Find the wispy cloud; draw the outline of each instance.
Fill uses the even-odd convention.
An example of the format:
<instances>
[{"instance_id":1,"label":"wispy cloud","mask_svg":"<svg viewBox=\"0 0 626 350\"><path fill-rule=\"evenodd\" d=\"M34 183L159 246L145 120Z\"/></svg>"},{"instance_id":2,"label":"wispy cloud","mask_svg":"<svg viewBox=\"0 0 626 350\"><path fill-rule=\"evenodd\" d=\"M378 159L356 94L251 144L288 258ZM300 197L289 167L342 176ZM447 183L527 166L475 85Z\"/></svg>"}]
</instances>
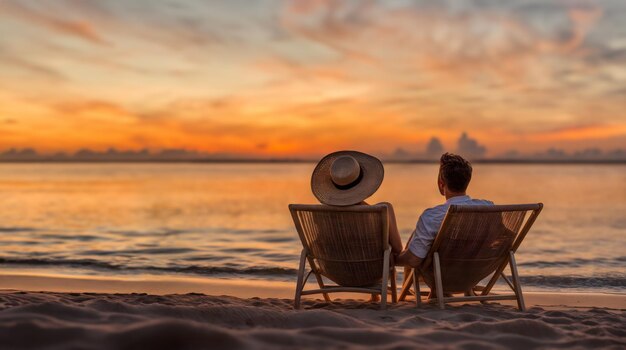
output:
<instances>
[{"instance_id":1,"label":"wispy cloud","mask_svg":"<svg viewBox=\"0 0 626 350\"><path fill-rule=\"evenodd\" d=\"M9 54L4 54L0 49L0 61L5 69L10 67L10 70L15 70L26 73L27 75L34 76L45 81L59 82L66 80L65 76L61 73L54 69L46 66L40 63L36 63L19 57L12 56ZM0 73L8 74L14 72L8 72L4 71Z\"/></svg>"},{"instance_id":2,"label":"wispy cloud","mask_svg":"<svg viewBox=\"0 0 626 350\"><path fill-rule=\"evenodd\" d=\"M80 39L91 43L101 45L107 43L104 39L95 29L88 19L72 19L64 18L56 12L52 12L50 8L35 8L34 4L38 2L7 0L0 3L0 8L6 15L10 15L27 21L32 24L40 26L58 33Z\"/></svg>"},{"instance_id":3,"label":"wispy cloud","mask_svg":"<svg viewBox=\"0 0 626 350\"><path fill-rule=\"evenodd\" d=\"M446 145L454 144L462 131L467 131L493 154L509 149L540 150L553 146L574 149L580 145L607 149L626 140L623 93L626 82L624 28L625 2L607 0L486 2L465 0L423 1L361 1L339 0L249 2L242 0L223 2L185 1L60 0L52 2L7 0L0 3L0 33L0 55L0 99L6 95L7 104L0 107L0 116L19 120L21 127L11 129L12 138L0 142L30 143L46 149L173 147L266 154L318 154L337 148L358 148L387 154L398 148L422 149L434 134Z\"/></svg>"}]
</instances>

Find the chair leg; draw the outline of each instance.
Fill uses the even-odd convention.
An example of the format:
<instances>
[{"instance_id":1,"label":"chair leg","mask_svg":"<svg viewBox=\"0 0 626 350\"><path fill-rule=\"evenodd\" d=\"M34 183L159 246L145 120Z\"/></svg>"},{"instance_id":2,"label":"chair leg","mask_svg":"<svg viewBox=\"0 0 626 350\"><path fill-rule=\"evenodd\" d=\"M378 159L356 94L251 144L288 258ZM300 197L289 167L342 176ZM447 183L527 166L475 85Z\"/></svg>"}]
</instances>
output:
<instances>
[{"instance_id":1,"label":"chair leg","mask_svg":"<svg viewBox=\"0 0 626 350\"><path fill-rule=\"evenodd\" d=\"M411 275L414 282L414 286L416 302L416 306L419 307L421 306L421 295L419 279L419 274L418 269L413 269L412 273Z\"/></svg>"},{"instance_id":2,"label":"chair leg","mask_svg":"<svg viewBox=\"0 0 626 350\"><path fill-rule=\"evenodd\" d=\"M399 301L403 301L407 298L405 297L410 293L410 289L412 282L413 284L414 273L414 269L406 266L405 270L404 279L402 287L399 298Z\"/></svg>"},{"instance_id":3,"label":"chair leg","mask_svg":"<svg viewBox=\"0 0 626 350\"><path fill-rule=\"evenodd\" d=\"M304 281L303 283L304 278L306 258L307 253L305 248L301 253L296 288L294 302L294 308L299 310L301 299L301 293L304 287Z\"/></svg>"},{"instance_id":4,"label":"chair leg","mask_svg":"<svg viewBox=\"0 0 626 350\"><path fill-rule=\"evenodd\" d=\"M318 283L320 289L324 289L325 287L322 277L317 271L317 268L313 259L309 259L309 264L311 267ZM328 293L322 293L324 298L326 302L330 302L332 301Z\"/></svg>"},{"instance_id":5,"label":"chair leg","mask_svg":"<svg viewBox=\"0 0 626 350\"><path fill-rule=\"evenodd\" d=\"M314 272L317 281L320 288L323 289L325 288L324 282L323 281L321 275L316 272ZM326 302L331 302L332 300L329 295L328 293L322 293L324 298Z\"/></svg>"},{"instance_id":6,"label":"chair leg","mask_svg":"<svg viewBox=\"0 0 626 350\"><path fill-rule=\"evenodd\" d=\"M515 293L517 298L518 308L522 311L526 311L522 290L515 259L513 251L510 251L510 266L512 274L513 282L515 289Z\"/></svg>"},{"instance_id":7,"label":"chair leg","mask_svg":"<svg viewBox=\"0 0 626 350\"><path fill-rule=\"evenodd\" d=\"M436 287L436 291L438 302L440 309L444 309L445 308L444 303L443 289L442 284L442 280L440 262L439 256L438 252L434 252L434 265L435 273Z\"/></svg>"},{"instance_id":8,"label":"chair leg","mask_svg":"<svg viewBox=\"0 0 626 350\"><path fill-rule=\"evenodd\" d=\"M502 273L506 267L507 264L505 260L496 270L485 286L481 292L481 295L485 296L488 295L495 284L500 277Z\"/></svg>"},{"instance_id":9,"label":"chair leg","mask_svg":"<svg viewBox=\"0 0 626 350\"><path fill-rule=\"evenodd\" d=\"M391 270L391 277L390 275L391 283L391 289L392 303L396 303L398 302L397 295L397 287L396 283L397 276L395 267L394 266Z\"/></svg>"},{"instance_id":10,"label":"chair leg","mask_svg":"<svg viewBox=\"0 0 626 350\"><path fill-rule=\"evenodd\" d=\"M383 274L381 284L381 294L380 309L386 309L387 299L387 286L389 279L389 263L390 249L386 249L384 253L383 270Z\"/></svg>"}]
</instances>

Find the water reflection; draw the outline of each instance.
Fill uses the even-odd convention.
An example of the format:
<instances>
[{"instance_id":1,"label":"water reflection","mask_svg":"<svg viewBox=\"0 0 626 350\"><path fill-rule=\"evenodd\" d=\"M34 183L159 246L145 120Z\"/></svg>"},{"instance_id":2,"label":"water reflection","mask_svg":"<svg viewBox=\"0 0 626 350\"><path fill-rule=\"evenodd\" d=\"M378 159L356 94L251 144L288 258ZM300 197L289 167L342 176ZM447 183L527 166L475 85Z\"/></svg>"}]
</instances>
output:
<instances>
[{"instance_id":1,"label":"water reflection","mask_svg":"<svg viewBox=\"0 0 626 350\"><path fill-rule=\"evenodd\" d=\"M301 248L287 209L288 203L315 203L309 187L310 174L315 164L0 164L0 256L5 265L48 264L66 268L85 267L112 274L141 269L195 273L268 272L262 276L291 277ZM538 280L542 277L572 276L626 280L624 251L626 247L626 167L619 165L477 165L469 192L474 197L490 199L500 204L543 201L545 209L521 248L518 261L525 274ZM421 165L391 164L386 166L385 180L379 191L369 202L388 201L394 203L402 237L407 239L423 209L443 202L436 188L437 165Z\"/></svg>"}]
</instances>

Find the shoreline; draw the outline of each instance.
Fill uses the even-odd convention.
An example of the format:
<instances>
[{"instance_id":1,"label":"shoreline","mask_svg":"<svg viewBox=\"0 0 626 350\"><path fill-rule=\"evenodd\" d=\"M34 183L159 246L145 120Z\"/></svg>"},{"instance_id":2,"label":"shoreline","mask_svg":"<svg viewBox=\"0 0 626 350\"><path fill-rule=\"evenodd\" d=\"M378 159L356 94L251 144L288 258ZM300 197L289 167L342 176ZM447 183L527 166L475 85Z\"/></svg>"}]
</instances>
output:
<instances>
[{"instance_id":1,"label":"shoreline","mask_svg":"<svg viewBox=\"0 0 626 350\"><path fill-rule=\"evenodd\" d=\"M125 277L81 276L74 276L47 274L0 273L0 292L18 291L29 292L127 294L136 293L144 293L153 295L194 294L229 296L246 299L253 298L270 298L293 299L295 282L272 281L249 279L232 279L209 277L168 276L136 275ZM524 291L526 303L529 307L541 307L555 309L563 309L574 308L578 309L601 308L615 310L626 310L626 294L605 292ZM366 294L337 293L332 297L339 299L366 300ZM515 305L515 301L500 301L504 305ZM308 300L321 299L321 295L314 295ZM413 304L411 301L399 304Z\"/></svg>"}]
</instances>

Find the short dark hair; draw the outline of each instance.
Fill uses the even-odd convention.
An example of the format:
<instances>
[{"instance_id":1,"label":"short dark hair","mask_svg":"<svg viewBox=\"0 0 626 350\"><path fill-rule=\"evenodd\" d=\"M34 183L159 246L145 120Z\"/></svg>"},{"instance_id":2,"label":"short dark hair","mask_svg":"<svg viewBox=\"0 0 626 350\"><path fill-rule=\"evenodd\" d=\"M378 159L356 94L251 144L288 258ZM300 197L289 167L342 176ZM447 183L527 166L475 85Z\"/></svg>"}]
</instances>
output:
<instances>
[{"instance_id":1,"label":"short dark hair","mask_svg":"<svg viewBox=\"0 0 626 350\"><path fill-rule=\"evenodd\" d=\"M464 192L467 188L470 182L472 174L472 167L470 163L459 155L448 153L444 153L440 159L440 163L439 176L447 187L451 190L457 192Z\"/></svg>"}]
</instances>

